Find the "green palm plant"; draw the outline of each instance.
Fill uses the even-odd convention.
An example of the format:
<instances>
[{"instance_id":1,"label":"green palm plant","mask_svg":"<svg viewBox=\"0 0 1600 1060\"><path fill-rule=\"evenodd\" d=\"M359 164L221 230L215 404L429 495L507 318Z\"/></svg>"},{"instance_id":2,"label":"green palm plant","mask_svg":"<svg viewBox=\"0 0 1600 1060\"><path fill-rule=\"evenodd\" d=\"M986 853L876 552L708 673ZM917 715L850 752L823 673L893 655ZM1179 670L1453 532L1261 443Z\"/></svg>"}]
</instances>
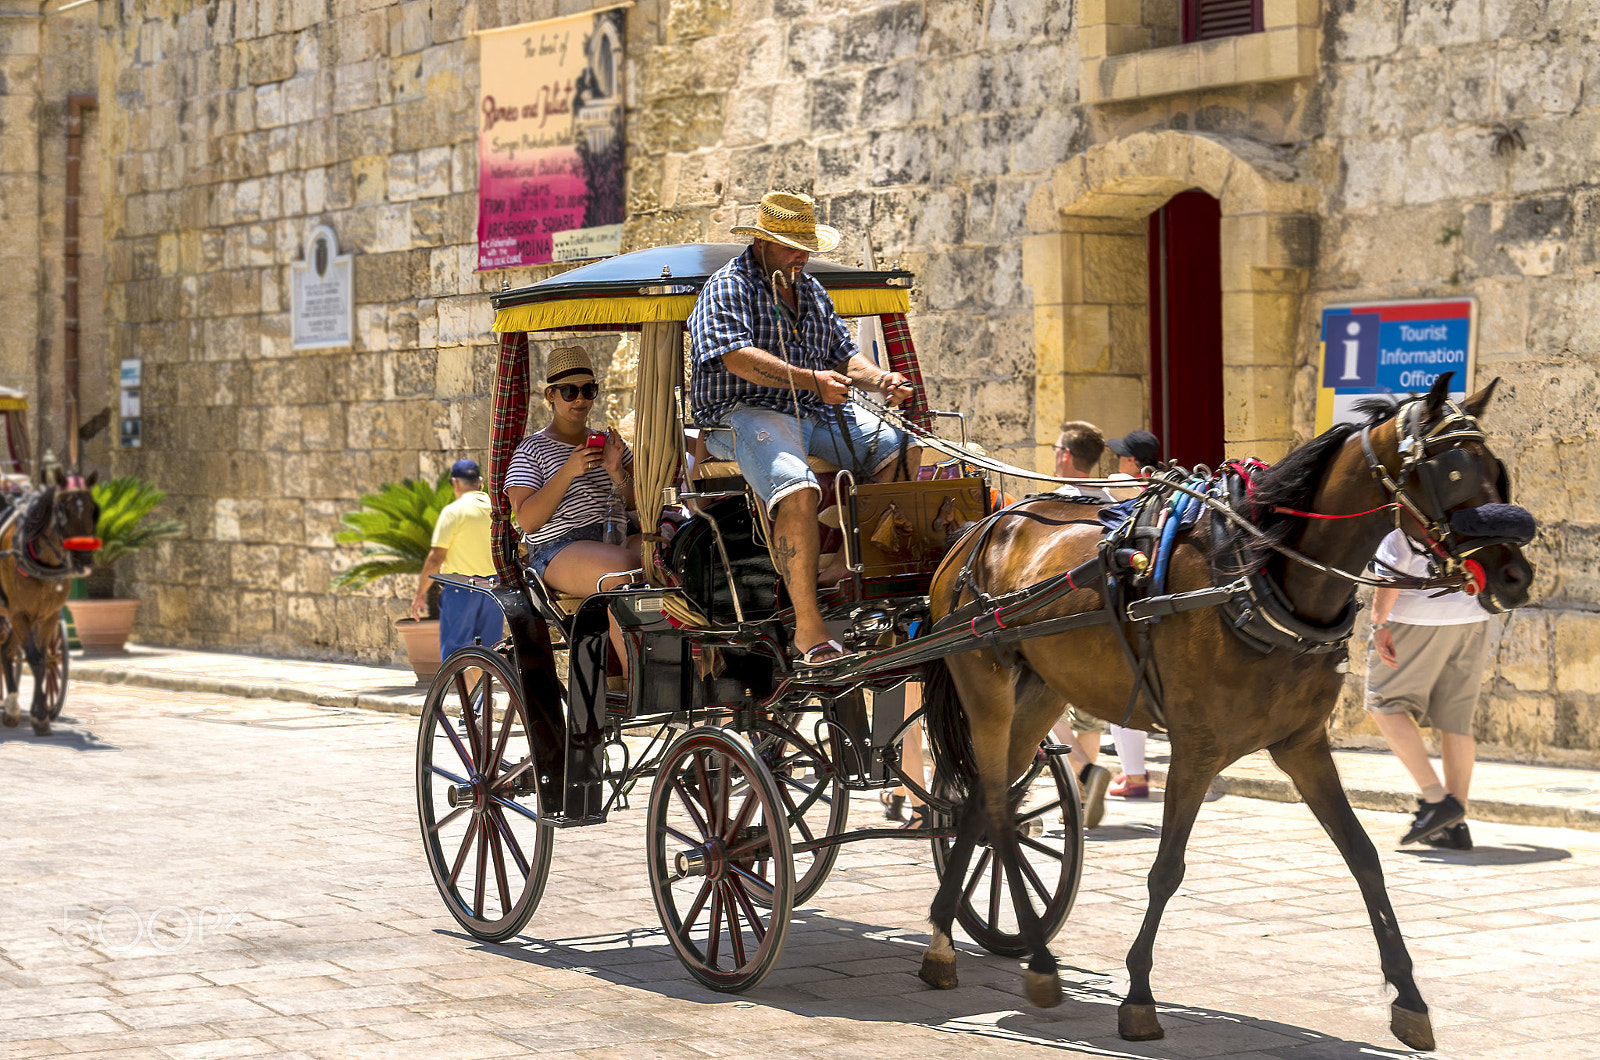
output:
<instances>
[{"instance_id":1,"label":"green palm plant","mask_svg":"<svg viewBox=\"0 0 1600 1060\"><path fill-rule=\"evenodd\" d=\"M424 481L409 479L383 485L377 492L361 496L359 510L345 513L340 519L346 528L335 536L340 543L362 543L366 545L359 561L333 578L332 588L357 589L384 575L419 575L431 546L432 534L441 510L455 499L446 471L432 487Z\"/></svg>"},{"instance_id":2,"label":"green palm plant","mask_svg":"<svg viewBox=\"0 0 1600 1060\"><path fill-rule=\"evenodd\" d=\"M187 529L181 521L167 516L152 517L152 513L166 498L165 492L136 476L124 476L96 483L90 490L99 510L96 534L102 541L94 559L95 570L102 575L98 580L92 574L88 588L90 596L111 595L110 575L112 566L125 556L151 547L161 540L182 535Z\"/></svg>"}]
</instances>

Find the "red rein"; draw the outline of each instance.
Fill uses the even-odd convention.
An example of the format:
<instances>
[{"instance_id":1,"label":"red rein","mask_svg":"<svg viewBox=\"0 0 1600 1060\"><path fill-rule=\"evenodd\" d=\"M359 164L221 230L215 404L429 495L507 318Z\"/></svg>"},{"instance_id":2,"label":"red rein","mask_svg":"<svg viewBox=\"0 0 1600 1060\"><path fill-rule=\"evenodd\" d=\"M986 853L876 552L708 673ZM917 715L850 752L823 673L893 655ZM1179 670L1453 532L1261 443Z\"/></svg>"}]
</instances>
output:
<instances>
[{"instance_id":1,"label":"red rein","mask_svg":"<svg viewBox=\"0 0 1600 1060\"><path fill-rule=\"evenodd\" d=\"M72 551L95 551L102 547L102 540L97 537L69 537L62 540L62 546L66 549Z\"/></svg>"}]
</instances>

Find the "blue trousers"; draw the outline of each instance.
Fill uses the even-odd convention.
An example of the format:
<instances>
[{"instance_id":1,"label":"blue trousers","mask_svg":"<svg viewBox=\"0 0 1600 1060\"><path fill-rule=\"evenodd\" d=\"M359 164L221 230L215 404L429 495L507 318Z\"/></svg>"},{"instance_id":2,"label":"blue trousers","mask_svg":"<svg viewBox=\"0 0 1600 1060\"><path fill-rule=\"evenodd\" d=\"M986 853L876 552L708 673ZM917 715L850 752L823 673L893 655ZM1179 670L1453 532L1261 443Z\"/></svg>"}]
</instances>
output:
<instances>
[{"instance_id":1,"label":"blue trousers","mask_svg":"<svg viewBox=\"0 0 1600 1060\"><path fill-rule=\"evenodd\" d=\"M499 642L503 636L503 612L496 601L488 594L450 585L442 585L440 599L440 640L441 660L446 659L459 648L472 645L474 637L480 638L483 646L489 647Z\"/></svg>"}]
</instances>

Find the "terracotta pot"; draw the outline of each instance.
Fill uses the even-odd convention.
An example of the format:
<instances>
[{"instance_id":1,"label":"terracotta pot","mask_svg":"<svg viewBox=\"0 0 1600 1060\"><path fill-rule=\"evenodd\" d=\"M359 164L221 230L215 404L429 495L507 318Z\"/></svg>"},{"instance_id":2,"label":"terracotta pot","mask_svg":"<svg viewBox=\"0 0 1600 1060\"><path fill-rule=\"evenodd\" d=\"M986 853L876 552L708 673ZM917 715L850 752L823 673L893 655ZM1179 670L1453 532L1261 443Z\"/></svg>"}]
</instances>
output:
<instances>
[{"instance_id":1,"label":"terracotta pot","mask_svg":"<svg viewBox=\"0 0 1600 1060\"><path fill-rule=\"evenodd\" d=\"M402 638L410 664L415 672L418 684L429 684L441 666L439 631L440 623L438 619L426 619L418 620L406 618L396 621L395 626Z\"/></svg>"},{"instance_id":2,"label":"terracotta pot","mask_svg":"<svg viewBox=\"0 0 1600 1060\"><path fill-rule=\"evenodd\" d=\"M98 653L126 653L125 647L140 601L135 599L78 599L69 601L68 606L79 642L86 651Z\"/></svg>"}]
</instances>

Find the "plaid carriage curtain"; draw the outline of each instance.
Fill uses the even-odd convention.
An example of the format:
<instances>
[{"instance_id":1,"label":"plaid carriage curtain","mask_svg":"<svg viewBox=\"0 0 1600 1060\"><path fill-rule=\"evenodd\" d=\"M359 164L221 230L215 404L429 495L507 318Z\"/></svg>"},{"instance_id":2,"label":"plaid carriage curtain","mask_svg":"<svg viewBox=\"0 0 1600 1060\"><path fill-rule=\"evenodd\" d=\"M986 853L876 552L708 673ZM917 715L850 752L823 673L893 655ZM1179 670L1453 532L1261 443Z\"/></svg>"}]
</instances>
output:
<instances>
[{"instance_id":1,"label":"plaid carriage curtain","mask_svg":"<svg viewBox=\"0 0 1600 1060\"><path fill-rule=\"evenodd\" d=\"M912 397L900 408L907 420L920 430L927 432L932 430L932 419L922 378L915 356L915 352L905 314L893 313L880 316L889 362L890 370L903 375L915 389Z\"/></svg>"},{"instance_id":2,"label":"plaid carriage curtain","mask_svg":"<svg viewBox=\"0 0 1600 1060\"><path fill-rule=\"evenodd\" d=\"M488 484L492 511L491 543L496 567L502 585L515 586L520 584L518 572L508 561L505 547L511 518L510 507L504 493L504 480L513 454L523 435L528 413L529 389L529 340L526 332L501 333L493 396L493 412Z\"/></svg>"}]
</instances>

